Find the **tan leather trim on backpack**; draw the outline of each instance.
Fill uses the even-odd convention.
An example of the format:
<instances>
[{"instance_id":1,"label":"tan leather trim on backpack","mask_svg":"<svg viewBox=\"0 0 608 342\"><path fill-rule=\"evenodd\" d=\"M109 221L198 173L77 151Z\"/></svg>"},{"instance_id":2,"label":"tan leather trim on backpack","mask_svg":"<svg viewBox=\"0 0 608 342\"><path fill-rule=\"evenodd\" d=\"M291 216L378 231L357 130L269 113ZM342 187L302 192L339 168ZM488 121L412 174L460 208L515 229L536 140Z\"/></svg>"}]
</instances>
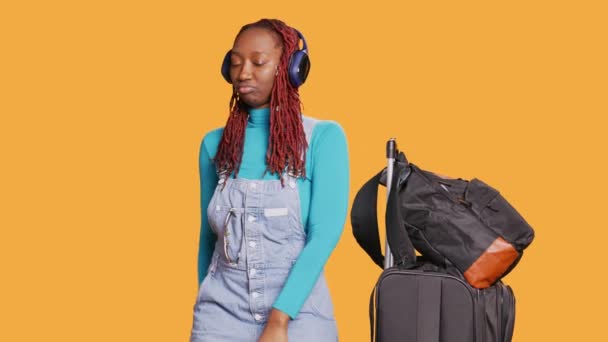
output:
<instances>
[{"instance_id":1,"label":"tan leather trim on backpack","mask_svg":"<svg viewBox=\"0 0 608 342\"><path fill-rule=\"evenodd\" d=\"M517 258L519 254L512 245L501 237L498 237L486 250L467 270L464 274L467 281L475 288L486 288L492 285L509 267Z\"/></svg>"}]
</instances>

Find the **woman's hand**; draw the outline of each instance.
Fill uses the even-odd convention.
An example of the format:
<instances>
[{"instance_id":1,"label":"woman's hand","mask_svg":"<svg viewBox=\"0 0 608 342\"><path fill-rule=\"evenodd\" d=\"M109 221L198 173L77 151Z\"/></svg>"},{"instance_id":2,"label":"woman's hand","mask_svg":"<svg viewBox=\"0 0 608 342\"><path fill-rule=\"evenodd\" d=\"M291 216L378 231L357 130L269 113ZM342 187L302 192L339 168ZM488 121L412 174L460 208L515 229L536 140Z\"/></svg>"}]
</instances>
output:
<instances>
[{"instance_id":1,"label":"woman's hand","mask_svg":"<svg viewBox=\"0 0 608 342\"><path fill-rule=\"evenodd\" d=\"M286 314L281 311L276 309L272 309L269 318L265 327L258 341L259 342L288 342L288 335L287 333L290 317Z\"/></svg>"}]
</instances>

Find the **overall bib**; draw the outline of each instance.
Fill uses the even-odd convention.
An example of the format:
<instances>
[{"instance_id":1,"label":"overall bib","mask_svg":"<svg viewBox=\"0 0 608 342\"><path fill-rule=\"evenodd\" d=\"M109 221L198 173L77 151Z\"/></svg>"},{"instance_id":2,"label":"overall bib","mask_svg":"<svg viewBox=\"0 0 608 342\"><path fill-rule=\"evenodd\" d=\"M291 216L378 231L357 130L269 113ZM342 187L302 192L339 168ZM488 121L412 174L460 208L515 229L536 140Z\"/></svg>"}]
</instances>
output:
<instances>
[{"instance_id":1,"label":"overall bib","mask_svg":"<svg viewBox=\"0 0 608 342\"><path fill-rule=\"evenodd\" d=\"M255 342L262 333L272 306L280 292L295 261L305 244L306 236L302 222L300 200L296 177L284 172L284 188L279 180L263 180L235 179L221 175L207 210L209 224L218 237L208 271L200 287L195 306L190 342ZM288 328L288 338L290 342L334 342L338 340L336 323L333 314L333 306L323 271L295 320L290 320ZM316 120L303 117L307 140Z\"/></svg>"}]
</instances>

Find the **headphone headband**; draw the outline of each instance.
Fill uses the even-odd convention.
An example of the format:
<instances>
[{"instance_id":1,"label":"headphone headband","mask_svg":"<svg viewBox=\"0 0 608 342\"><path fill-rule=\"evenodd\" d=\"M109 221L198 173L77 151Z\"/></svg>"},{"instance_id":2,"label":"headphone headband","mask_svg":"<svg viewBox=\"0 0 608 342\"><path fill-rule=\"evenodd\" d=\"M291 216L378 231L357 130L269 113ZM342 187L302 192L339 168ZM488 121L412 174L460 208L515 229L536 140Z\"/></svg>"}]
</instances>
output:
<instances>
[{"instance_id":1,"label":"headphone headband","mask_svg":"<svg viewBox=\"0 0 608 342\"><path fill-rule=\"evenodd\" d=\"M294 28L294 29L298 35L300 39L303 43L303 47L298 51L302 51L308 53L308 49L306 41L304 37L300 31Z\"/></svg>"}]
</instances>

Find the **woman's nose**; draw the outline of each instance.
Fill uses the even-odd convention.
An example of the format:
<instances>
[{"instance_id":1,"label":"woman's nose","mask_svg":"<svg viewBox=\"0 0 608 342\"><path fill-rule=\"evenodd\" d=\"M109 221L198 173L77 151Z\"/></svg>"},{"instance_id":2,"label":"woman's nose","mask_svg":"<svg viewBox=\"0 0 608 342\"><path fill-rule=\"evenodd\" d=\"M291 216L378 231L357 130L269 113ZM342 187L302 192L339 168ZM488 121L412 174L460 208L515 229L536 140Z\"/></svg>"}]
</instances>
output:
<instances>
[{"instance_id":1,"label":"woman's nose","mask_svg":"<svg viewBox=\"0 0 608 342\"><path fill-rule=\"evenodd\" d=\"M243 63L238 71L237 78L239 81L246 80L251 78L251 63L250 63L246 61L246 62Z\"/></svg>"}]
</instances>

